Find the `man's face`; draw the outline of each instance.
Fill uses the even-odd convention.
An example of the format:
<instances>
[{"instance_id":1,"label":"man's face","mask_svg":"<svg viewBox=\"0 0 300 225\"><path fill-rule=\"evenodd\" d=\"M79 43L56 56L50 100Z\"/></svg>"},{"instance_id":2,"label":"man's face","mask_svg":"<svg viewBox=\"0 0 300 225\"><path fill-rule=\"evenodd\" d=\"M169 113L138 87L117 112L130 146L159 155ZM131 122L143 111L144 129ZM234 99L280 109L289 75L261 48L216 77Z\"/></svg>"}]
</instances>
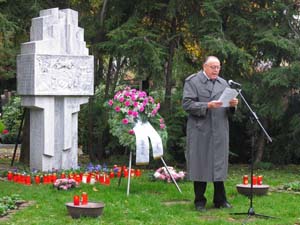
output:
<instances>
[{"instance_id":1,"label":"man's face","mask_svg":"<svg viewBox=\"0 0 300 225\"><path fill-rule=\"evenodd\" d=\"M218 76L221 68L220 63L218 60L207 61L203 66L203 69L208 77L211 79L216 79Z\"/></svg>"}]
</instances>

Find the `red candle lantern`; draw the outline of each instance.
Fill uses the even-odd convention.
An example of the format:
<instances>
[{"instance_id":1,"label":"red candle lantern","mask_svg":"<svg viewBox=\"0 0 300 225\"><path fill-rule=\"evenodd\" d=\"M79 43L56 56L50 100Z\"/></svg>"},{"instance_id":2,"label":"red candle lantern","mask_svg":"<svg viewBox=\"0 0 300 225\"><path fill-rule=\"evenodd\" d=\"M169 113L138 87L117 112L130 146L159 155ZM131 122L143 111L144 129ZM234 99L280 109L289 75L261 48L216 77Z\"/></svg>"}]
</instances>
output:
<instances>
[{"instance_id":1,"label":"red candle lantern","mask_svg":"<svg viewBox=\"0 0 300 225\"><path fill-rule=\"evenodd\" d=\"M48 175L46 173L43 177L43 183L46 184L48 183Z\"/></svg>"},{"instance_id":2,"label":"red candle lantern","mask_svg":"<svg viewBox=\"0 0 300 225\"><path fill-rule=\"evenodd\" d=\"M80 197L77 195L76 194L73 198L73 201L74 205L79 205L80 203Z\"/></svg>"},{"instance_id":3,"label":"red candle lantern","mask_svg":"<svg viewBox=\"0 0 300 225\"><path fill-rule=\"evenodd\" d=\"M26 176L25 177L25 184L27 185L31 185L31 177L32 176L28 175Z\"/></svg>"},{"instance_id":4,"label":"red candle lantern","mask_svg":"<svg viewBox=\"0 0 300 225\"><path fill-rule=\"evenodd\" d=\"M13 173L10 171L8 171L7 176L8 181L11 181L13 178Z\"/></svg>"},{"instance_id":5,"label":"red candle lantern","mask_svg":"<svg viewBox=\"0 0 300 225\"><path fill-rule=\"evenodd\" d=\"M82 203L81 201L82 205L84 205L88 204L88 196L86 192L82 192Z\"/></svg>"},{"instance_id":6,"label":"red candle lantern","mask_svg":"<svg viewBox=\"0 0 300 225\"><path fill-rule=\"evenodd\" d=\"M110 185L110 177L107 175L105 175L105 183L106 185Z\"/></svg>"},{"instance_id":7,"label":"red candle lantern","mask_svg":"<svg viewBox=\"0 0 300 225\"><path fill-rule=\"evenodd\" d=\"M257 183L258 185L262 185L263 181L263 176L261 175L260 174L257 178Z\"/></svg>"},{"instance_id":8,"label":"red candle lantern","mask_svg":"<svg viewBox=\"0 0 300 225\"><path fill-rule=\"evenodd\" d=\"M20 183L25 184L26 182L26 175L24 174L21 175L21 179Z\"/></svg>"},{"instance_id":9,"label":"red candle lantern","mask_svg":"<svg viewBox=\"0 0 300 225\"><path fill-rule=\"evenodd\" d=\"M248 185L249 181L248 180L248 175L244 175L243 178L243 183L244 185Z\"/></svg>"},{"instance_id":10,"label":"red candle lantern","mask_svg":"<svg viewBox=\"0 0 300 225\"><path fill-rule=\"evenodd\" d=\"M37 175L35 177L35 182L36 184L40 184L40 177L41 176Z\"/></svg>"},{"instance_id":11,"label":"red candle lantern","mask_svg":"<svg viewBox=\"0 0 300 225\"><path fill-rule=\"evenodd\" d=\"M128 177L128 170L126 169L123 170L124 174L124 177Z\"/></svg>"},{"instance_id":12,"label":"red candle lantern","mask_svg":"<svg viewBox=\"0 0 300 225\"><path fill-rule=\"evenodd\" d=\"M101 184L105 183L105 174L101 173L103 174L100 174L99 179L99 181Z\"/></svg>"},{"instance_id":13,"label":"red candle lantern","mask_svg":"<svg viewBox=\"0 0 300 225\"><path fill-rule=\"evenodd\" d=\"M109 176L110 178L114 178L114 173L111 169Z\"/></svg>"},{"instance_id":14,"label":"red candle lantern","mask_svg":"<svg viewBox=\"0 0 300 225\"><path fill-rule=\"evenodd\" d=\"M16 173L14 173L13 180L15 182L19 181L18 180L18 174Z\"/></svg>"},{"instance_id":15,"label":"red candle lantern","mask_svg":"<svg viewBox=\"0 0 300 225\"><path fill-rule=\"evenodd\" d=\"M117 175L118 179L121 175L121 170L118 170Z\"/></svg>"},{"instance_id":16,"label":"red candle lantern","mask_svg":"<svg viewBox=\"0 0 300 225\"><path fill-rule=\"evenodd\" d=\"M61 179L62 179L66 178L66 176L64 172L62 173L61 174Z\"/></svg>"},{"instance_id":17,"label":"red candle lantern","mask_svg":"<svg viewBox=\"0 0 300 225\"><path fill-rule=\"evenodd\" d=\"M135 173L135 174L137 177L141 176L141 170L139 169L137 169Z\"/></svg>"},{"instance_id":18,"label":"red candle lantern","mask_svg":"<svg viewBox=\"0 0 300 225\"><path fill-rule=\"evenodd\" d=\"M90 172L87 176L87 183L90 183L91 177L92 176Z\"/></svg>"},{"instance_id":19,"label":"red candle lantern","mask_svg":"<svg viewBox=\"0 0 300 225\"><path fill-rule=\"evenodd\" d=\"M81 182L81 179L79 174L78 174L74 177L76 182L79 183Z\"/></svg>"},{"instance_id":20,"label":"red candle lantern","mask_svg":"<svg viewBox=\"0 0 300 225\"><path fill-rule=\"evenodd\" d=\"M131 169L131 173L130 176L133 177L135 176L135 169Z\"/></svg>"},{"instance_id":21,"label":"red candle lantern","mask_svg":"<svg viewBox=\"0 0 300 225\"><path fill-rule=\"evenodd\" d=\"M56 173L53 173L52 176L52 182L54 183L56 181L57 177Z\"/></svg>"},{"instance_id":22,"label":"red candle lantern","mask_svg":"<svg viewBox=\"0 0 300 225\"><path fill-rule=\"evenodd\" d=\"M252 177L252 181L253 185L257 185L257 176L253 175Z\"/></svg>"}]
</instances>

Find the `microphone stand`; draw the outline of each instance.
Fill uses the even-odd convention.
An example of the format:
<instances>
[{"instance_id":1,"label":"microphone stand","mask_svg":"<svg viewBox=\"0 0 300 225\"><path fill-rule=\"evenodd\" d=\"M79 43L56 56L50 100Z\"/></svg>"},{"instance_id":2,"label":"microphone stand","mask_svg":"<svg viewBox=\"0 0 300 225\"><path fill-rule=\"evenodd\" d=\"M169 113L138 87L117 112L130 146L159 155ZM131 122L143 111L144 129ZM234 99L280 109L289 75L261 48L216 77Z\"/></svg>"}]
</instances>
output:
<instances>
[{"instance_id":1,"label":"microphone stand","mask_svg":"<svg viewBox=\"0 0 300 225\"><path fill-rule=\"evenodd\" d=\"M269 216L255 213L253 206L253 181L254 157L254 149L255 139L254 135L252 135L251 142L251 168L250 166L251 174L251 179L250 194L249 199L250 197L250 205L247 213L232 213L230 214L239 215L249 215L243 223L244 225L248 218L249 218L252 216L256 216L266 218L277 218L275 217ZM269 142L272 142L272 138L269 136L267 132L264 128L255 112L252 109L244 97L241 91L242 91L241 88L237 88L238 93L243 101L244 102L251 113L252 117L250 115L250 119L253 124L254 118L259 125L261 129L267 138Z\"/></svg>"}]
</instances>

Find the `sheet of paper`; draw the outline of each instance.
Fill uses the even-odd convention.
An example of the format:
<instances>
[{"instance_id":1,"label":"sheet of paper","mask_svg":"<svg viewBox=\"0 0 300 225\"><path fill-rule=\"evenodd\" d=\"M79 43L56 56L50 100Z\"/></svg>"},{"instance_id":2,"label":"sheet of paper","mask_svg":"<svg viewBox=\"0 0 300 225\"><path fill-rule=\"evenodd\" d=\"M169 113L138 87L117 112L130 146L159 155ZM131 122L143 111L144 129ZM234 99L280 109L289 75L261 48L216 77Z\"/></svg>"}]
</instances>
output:
<instances>
[{"instance_id":1,"label":"sheet of paper","mask_svg":"<svg viewBox=\"0 0 300 225\"><path fill-rule=\"evenodd\" d=\"M229 101L234 98L238 95L238 92L234 89L226 87L222 94L218 100L219 102L220 100L223 104L222 107L229 107Z\"/></svg>"}]
</instances>

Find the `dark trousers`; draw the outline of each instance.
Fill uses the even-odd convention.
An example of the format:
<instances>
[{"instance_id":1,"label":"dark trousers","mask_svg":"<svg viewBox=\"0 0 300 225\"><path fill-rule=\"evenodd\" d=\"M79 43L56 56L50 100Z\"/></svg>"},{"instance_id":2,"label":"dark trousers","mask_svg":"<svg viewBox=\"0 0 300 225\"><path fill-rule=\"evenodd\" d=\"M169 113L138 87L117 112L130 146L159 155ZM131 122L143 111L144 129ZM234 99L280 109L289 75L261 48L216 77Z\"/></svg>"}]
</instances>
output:
<instances>
[{"instance_id":1,"label":"dark trousers","mask_svg":"<svg viewBox=\"0 0 300 225\"><path fill-rule=\"evenodd\" d=\"M226 201L226 195L225 191L224 182L220 181L216 182L213 182L214 186L214 195L213 200L214 204L220 204ZM207 184L206 182L194 181L194 185L195 201L193 202L197 203L199 202L203 203L206 203L205 193Z\"/></svg>"}]
</instances>

